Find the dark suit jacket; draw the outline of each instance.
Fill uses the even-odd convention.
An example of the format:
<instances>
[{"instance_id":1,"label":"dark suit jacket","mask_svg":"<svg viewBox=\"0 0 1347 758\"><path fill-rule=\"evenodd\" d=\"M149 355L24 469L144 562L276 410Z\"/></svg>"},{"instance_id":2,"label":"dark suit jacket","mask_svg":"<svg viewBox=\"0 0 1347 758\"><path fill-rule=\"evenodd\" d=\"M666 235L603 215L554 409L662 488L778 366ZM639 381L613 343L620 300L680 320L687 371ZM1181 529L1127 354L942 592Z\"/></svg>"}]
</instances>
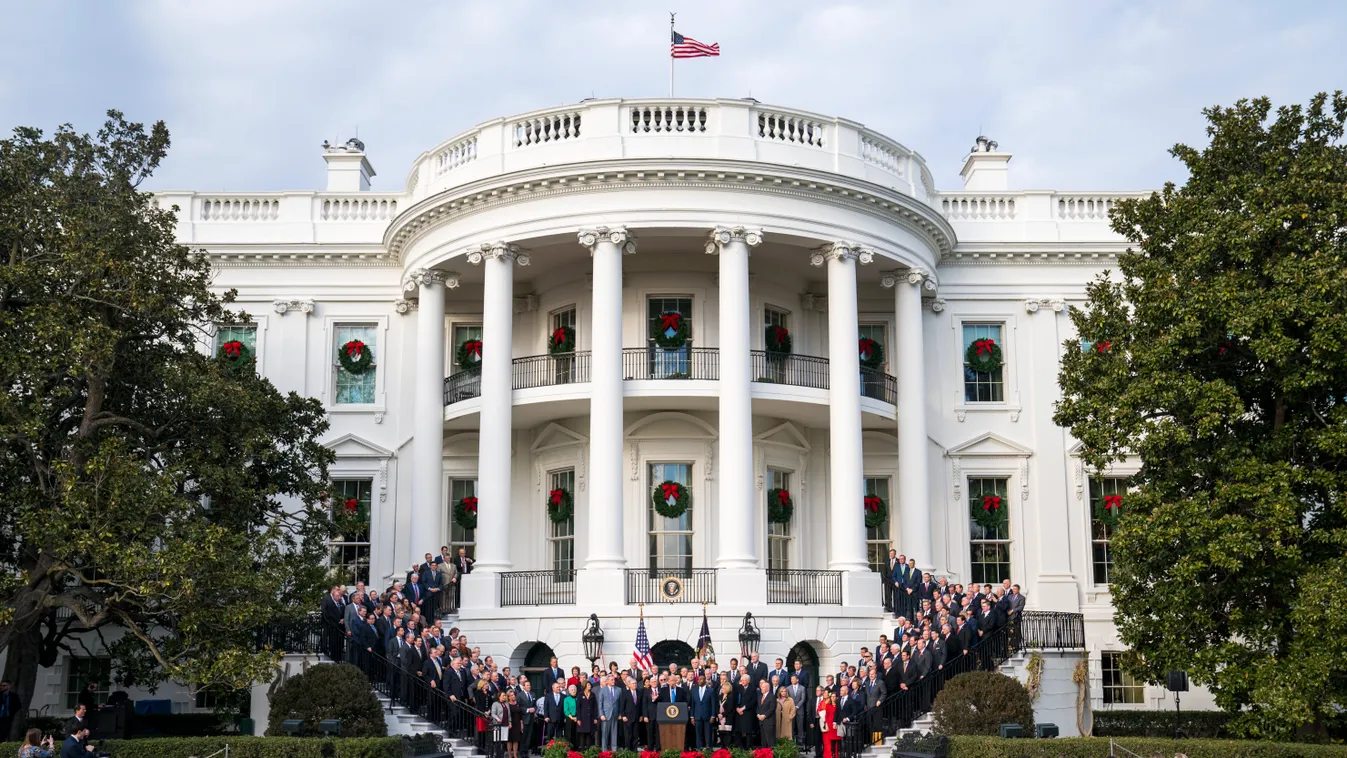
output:
<instances>
[{"instance_id":1,"label":"dark suit jacket","mask_svg":"<svg viewBox=\"0 0 1347 758\"><path fill-rule=\"evenodd\" d=\"M767 678L769 670L765 662L759 661L757 664L749 663L746 668L751 680L752 686L756 692L759 682Z\"/></svg>"},{"instance_id":2,"label":"dark suit jacket","mask_svg":"<svg viewBox=\"0 0 1347 758\"><path fill-rule=\"evenodd\" d=\"M777 701L775 693L770 691L766 694L759 692L755 704L756 714L766 717L759 722L759 728L763 734L775 734L776 728L776 717Z\"/></svg>"},{"instance_id":3,"label":"dark suit jacket","mask_svg":"<svg viewBox=\"0 0 1347 758\"><path fill-rule=\"evenodd\" d=\"M472 574L474 559L465 556L461 558L455 557L455 565L458 569L460 574Z\"/></svg>"},{"instance_id":4,"label":"dark suit jacket","mask_svg":"<svg viewBox=\"0 0 1347 758\"><path fill-rule=\"evenodd\" d=\"M72 735L66 737L59 754L60 758L84 758L86 752L85 747L85 743Z\"/></svg>"},{"instance_id":5,"label":"dark suit jacket","mask_svg":"<svg viewBox=\"0 0 1347 758\"><path fill-rule=\"evenodd\" d=\"M902 681L901 659L898 659L881 677L885 684L886 692L897 692Z\"/></svg>"},{"instance_id":6,"label":"dark suit jacket","mask_svg":"<svg viewBox=\"0 0 1347 758\"><path fill-rule=\"evenodd\" d=\"M932 668L935 669L946 664L948 648L945 642L937 638L927 647L928 651L933 657Z\"/></svg>"},{"instance_id":7,"label":"dark suit jacket","mask_svg":"<svg viewBox=\"0 0 1347 758\"><path fill-rule=\"evenodd\" d=\"M735 709L734 732L753 735L757 731L758 721L756 717L758 700L761 696L761 692L754 692L747 689L736 689L734 696ZM738 713L738 707L744 709L742 714Z\"/></svg>"},{"instance_id":8,"label":"dark suit jacket","mask_svg":"<svg viewBox=\"0 0 1347 758\"><path fill-rule=\"evenodd\" d=\"M424 650L412 646L405 649L401 656L402 670L410 676L414 676L417 673L422 671L422 666L425 659Z\"/></svg>"},{"instance_id":9,"label":"dark suit jacket","mask_svg":"<svg viewBox=\"0 0 1347 758\"><path fill-rule=\"evenodd\" d=\"M692 705L692 718L699 720L708 720L714 718L718 715L719 695L715 688L708 685L704 687L694 686L689 694Z\"/></svg>"},{"instance_id":10,"label":"dark suit jacket","mask_svg":"<svg viewBox=\"0 0 1347 758\"><path fill-rule=\"evenodd\" d=\"M791 672L793 674L798 676L800 685L812 696L812 689L808 671L802 668L800 670ZM787 680L787 685L790 683Z\"/></svg>"},{"instance_id":11,"label":"dark suit jacket","mask_svg":"<svg viewBox=\"0 0 1347 758\"><path fill-rule=\"evenodd\" d=\"M661 711L660 703L664 702L662 698L650 699L650 690L647 690L644 697L640 701L639 717L646 719L652 724L657 723L658 715Z\"/></svg>"},{"instance_id":12,"label":"dark suit jacket","mask_svg":"<svg viewBox=\"0 0 1347 758\"><path fill-rule=\"evenodd\" d=\"M321 604L321 612L324 622L333 626L338 626L343 622L344 616L344 607L336 602L330 594L325 596Z\"/></svg>"},{"instance_id":13,"label":"dark suit jacket","mask_svg":"<svg viewBox=\"0 0 1347 758\"><path fill-rule=\"evenodd\" d=\"M839 721L843 719L849 719L853 721L865 710L864 697L864 692L859 696L850 693L844 703L839 699L835 718Z\"/></svg>"},{"instance_id":14,"label":"dark suit jacket","mask_svg":"<svg viewBox=\"0 0 1347 758\"><path fill-rule=\"evenodd\" d=\"M559 667L555 669L548 668L544 673L544 688L546 692L550 693L552 684L559 681L563 684L563 698L565 694L564 690L567 676L564 670Z\"/></svg>"},{"instance_id":15,"label":"dark suit jacket","mask_svg":"<svg viewBox=\"0 0 1347 758\"><path fill-rule=\"evenodd\" d=\"M666 685L660 688L658 702L679 702L687 704L691 704L691 699L687 690L681 686L672 689ZM677 696L675 701L673 691L676 691Z\"/></svg>"},{"instance_id":16,"label":"dark suit jacket","mask_svg":"<svg viewBox=\"0 0 1347 758\"><path fill-rule=\"evenodd\" d=\"M441 669L437 670L436 665L437 661L433 658L427 657L422 665L422 669L423 678L428 684L433 686L437 689L443 689L443 669L444 665L442 661L438 662Z\"/></svg>"},{"instance_id":17,"label":"dark suit jacket","mask_svg":"<svg viewBox=\"0 0 1347 758\"><path fill-rule=\"evenodd\" d=\"M935 596L937 585L933 582L920 581L916 583L913 595L919 600L933 600Z\"/></svg>"},{"instance_id":18,"label":"dark suit jacket","mask_svg":"<svg viewBox=\"0 0 1347 758\"><path fill-rule=\"evenodd\" d=\"M619 694L618 703L618 716L619 720L625 717L630 722L635 722L639 717L640 705L639 707L640 691L623 688Z\"/></svg>"}]
</instances>

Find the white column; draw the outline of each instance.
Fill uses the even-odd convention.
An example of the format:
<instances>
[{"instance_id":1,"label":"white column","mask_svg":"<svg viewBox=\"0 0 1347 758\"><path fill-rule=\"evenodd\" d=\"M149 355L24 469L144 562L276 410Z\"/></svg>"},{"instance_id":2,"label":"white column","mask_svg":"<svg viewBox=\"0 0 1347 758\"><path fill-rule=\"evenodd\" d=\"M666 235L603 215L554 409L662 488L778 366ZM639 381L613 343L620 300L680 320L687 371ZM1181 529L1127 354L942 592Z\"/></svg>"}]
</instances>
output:
<instances>
[{"instance_id":1,"label":"white column","mask_svg":"<svg viewBox=\"0 0 1347 758\"><path fill-rule=\"evenodd\" d=\"M444 421L445 317L445 285L457 287L457 274L419 269L410 273L404 291L418 290L417 328L412 459L412 488L410 529L407 538L408 551L393 568L403 567L425 552L438 550L439 541L446 537L446 506L443 490L442 442Z\"/></svg>"},{"instance_id":2,"label":"white column","mask_svg":"<svg viewBox=\"0 0 1347 758\"><path fill-rule=\"evenodd\" d=\"M712 233L705 252L719 255L719 411L718 498L718 546L717 567L723 570L749 570L758 568L755 546L755 507L751 388L751 323L748 261L751 248L762 242L761 230L738 227L718 227Z\"/></svg>"},{"instance_id":3,"label":"white column","mask_svg":"<svg viewBox=\"0 0 1347 758\"><path fill-rule=\"evenodd\" d=\"M856 262L868 263L872 258L871 252L846 242L835 242L815 252L810 259L814 266L827 266L828 296L830 464L829 486L830 512L830 569L850 572L870 572L865 549L863 494L863 459L860 399L860 380ZM877 595L879 586L877 580L872 582Z\"/></svg>"},{"instance_id":4,"label":"white column","mask_svg":"<svg viewBox=\"0 0 1347 758\"><path fill-rule=\"evenodd\" d=\"M925 415L924 356L921 297L923 289L934 289L934 282L920 270L910 269L905 272L895 272L884 277L881 284L895 289L896 351L890 363L895 367L897 386L897 406L898 472L896 508L901 529L899 551L916 560L923 571L935 570L931 529L927 450L927 428Z\"/></svg>"},{"instance_id":5,"label":"white column","mask_svg":"<svg viewBox=\"0 0 1347 758\"><path fill-rule=\"evenodd\" d=\"M579 243L591 250L593 275L591 341L590 453L588 477L588 552L584 564L585 570L619 570L626 567L623 545L623 448L624 443L622 345L622 255L636 252L635 238L623 227L601 227L579 231Z\"/></svg>"},{"instance_id":6,"label":"white column","mask_svg":"<svg viewBox=\"0 0 1347 758\"><path fill-rule=\"evenodd\" d=\"M528 256L515 246L501 242L484 244L468 253L469 262L484 267L483 337L477 496L479 504L476 538L475 574L464 583L464 605L471 607L493 607L496 602L496 594L484 597L482 592L472 592L473 603L469 603L469 586L482 591L489 582L475 581L476 572L496 573L510 570L509 537L511 521L512 424L512 370L513 264L528 265Z\"/></svg>"}]
</instances>

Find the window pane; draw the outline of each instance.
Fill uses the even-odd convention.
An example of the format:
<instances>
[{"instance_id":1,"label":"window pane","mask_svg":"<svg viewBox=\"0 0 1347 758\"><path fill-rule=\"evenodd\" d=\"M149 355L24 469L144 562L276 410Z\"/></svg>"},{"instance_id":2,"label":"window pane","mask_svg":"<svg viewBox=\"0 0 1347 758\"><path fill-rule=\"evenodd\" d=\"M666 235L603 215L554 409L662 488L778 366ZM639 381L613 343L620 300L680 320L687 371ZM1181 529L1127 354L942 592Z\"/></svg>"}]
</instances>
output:
<instances>
[{"instance_id":1,"label":"window pane","mask_svg":"<svg viewBox=\"0 0 1347 758\"><path fill-rule=\"evenodd\" d=\"M452 554L457 557L458 548L464 548L467 556L475 559L475 530L465 530L458 525L453 517L454 506L465 497L476 496L476 480L455 479L450 481L450 497L448 511L448 518L450 525L450 546Z\"/></svg>"},{"instance_id":2,"label":"window pane","mask_svg":"<svg viewBox=\"0 0 1347 758\"><path fill-rule=\"evenodd\" d=\"M240 341L255 355L256 347L257 325L221 325L217 330L215 344L215 351L218 355L220 346L231 341Z\"/></svg>"},{"instance_id":3,"label":"window pane","mask_svg":"<svg viewBox=\"0 0 1347 758\"><path fill-rule=\"evenodd\" d=\"M971 370L964 360L965 402L1004 402L1004 366L990 372L979 372ZM1002 324L963 324L963 346L960 358L974 342L980 339L990 339L1001 347L1005 358L1005 347L1002 337Z\"/></svg>"},{"instance_id":4,"label":"window pane","mask_svg":"<svg viewBox=\"0 0 1347 758\"><path fill-rule=\"evenodd\" d=\"M668 518L656 513L652 497L646 497L649 523L649 559L651 569L674 569L691 570L693 561L692 548L692 517L695 506L694 496L689 486L689 508L678 518ZM684 463L650 463L649 468L649 492L653 493L655 487L665 481L672 481L688 487L691 477L691 465Z\"/></svg>"},{"instance_id":5,"label":"window pane","mask_svg":"<svg viewBox=\"0 0 1347 758\"><path fill-rule=\"evenodd\" d=\"M773 570L786 570L790 569L789 560L789 545L791 534L791 523L778 523L768 522L767 526L768 544L768 569ZM790 472L768 468L767 473L767 491L778 488L790 491L791 481ZM794 500L794 492L791 499Z\"/></svg>"},{"instance_id":6,"label":"window pane","mask_svg":"<svg viewBox=\"0 0 1347 758\"><path fill-rule=\"evenodd\" d=\"M982 507L987 496L1001 497L1001 508L1008 514L1009 501L1007 497L1008 481L1003 478L968 478L970 532L971 582L997 584L1010 577L1010 561L1009 518L1005 519L995 527L984 527L972 518L972 509Z\"/></svg>"},{"instance_id":7,"label":"window pane","mask_svg":"<svg viewBox=\"0 0 1347 758\"><path fill-rule=\"evenodd\" d=\"M574 509L571 517L565 521L560 523L547 519L551 529L550 541L551 545L552 567L557 581L572 581L575 568L574 543ZM574 495L574 470L569 469L550 473L550 489L563 489Z\"/></svg>"},{"instance_id":8,"label":"window pane","mask_svg":"<svg viewBox=\"0 0 1347 758\"><path fill-rule=\"evenodd\" d=\"M453 337L450 349L451 373L455 373L468 367L460 366L457 361L458 350L465 341L482 339L482 325L459 325L455 324L453 331Z\"/></svg>"},{"instance_id":9,"label":"window pane","mask_svg":"<svg viewBox=\"0 0 1347 758\"><path fill-rule=\"evenodd\" d=\"M887 516L885 521L874 527L866 527L866 539L868 560L872 570L882 573L887 568L888 552L891 548L890 531L890 522ZM892 504L889 497L890 481L888 477L866 477L864 481L864 495L869 496L880 496L888 507L889 517L892 513Z\"/></svg>"},{"instance_id":10,"label":"window pane","mask_svg":"<svg viewBox=\"0 0 1347 758\"><path fill-rule=\"evenodd\" d=\"M1102 510L1105 496L1125 495L1127 487L1127 479L1121 477L1091 478L1088 504L1091 531L1093 562L1093 582L1097 585L1109 584L1112 571L1112 561L1110 545L1112 527L1094 516Z\"/></svg>"},{"instance_id":11,"label":"window pane","mask_svg":"<svg viewBox=\"0 0 1347 758\"><path fill-rule=\"evenodd\" d=\"M375 396L377 369L372 368L360 374L353 374L342 368L337 356L337 350L351 340L360 340L372 354L377 366L378 354L375 342L376 328L371 325L338 325L335 330L336 339L332 354L335 365L336 386L335 391L335 403L340 404L370 404L375 402Z\"/></svg>"},{"instance_id":12,"label":"window pane","mask_svg":"<svg viewBox=\"0 0 1347 758\"><path fill-rule=\"evenodd\" d=\"M692 299L688 297L666 296L657 296L648 298L648 335L653 334L660 324L660 313L675 312L680 313L689 325L690 340L682 347L673 349L655 348L649 352L649 375L650 379L669 378L686 378L691 376L691 346L695 337L690 330L690 324L692 317ZM653 338L646 336L651 347L655 345Z\"/></svg>"},{"instance_id":13,"label":"window pane","mask_svg":"<svg viewBox=\"0 0 1347 758\"><path fill-rule=\"evenodd\" d=\"M110 691L111 675L111 660L106 657L83 657L69 656L67 660L66 693L66 707L73 711L77 704L79 695L91 681L95 684L95 702L100 705L105 704Z\"/></svg>"},{"instance_id":14,"label":"window pane","mask_svg":"<svg viewBox=\"0 0 1347 758\"><path fill-rule=\"evenodd\" d=\"M1141 704L1144 699L1144 685L1136 680L1122 669L1121 660L1122 654L1114 652L1101 653L1101 665L1103 685L1103 700L1106 705L1121 704Z\"/></svg>"},{"instance_id":15,"label":"window pane","mask_svg":"<svg viewBox=\"0 0 1347 758\"><path fill-rule=\"evenodd\" d=\"M777 326L788 329L788 313L782 310L771 307L766 307L764 315L765 326Z\"/></svg>"},{"instance_id":16,"label":"window pane","mask_svg":"<svg viewBox=\"0 0 1347 758\"><path fill-rule=\"evenodd\" d=\"M338 581L348 585L369 581L371 499L372 495L372 479L337 479L332 481L329 490L329 507L331 516L341 528L341 533L329 541L329 567Z\"/></svg>"}]
</instances>

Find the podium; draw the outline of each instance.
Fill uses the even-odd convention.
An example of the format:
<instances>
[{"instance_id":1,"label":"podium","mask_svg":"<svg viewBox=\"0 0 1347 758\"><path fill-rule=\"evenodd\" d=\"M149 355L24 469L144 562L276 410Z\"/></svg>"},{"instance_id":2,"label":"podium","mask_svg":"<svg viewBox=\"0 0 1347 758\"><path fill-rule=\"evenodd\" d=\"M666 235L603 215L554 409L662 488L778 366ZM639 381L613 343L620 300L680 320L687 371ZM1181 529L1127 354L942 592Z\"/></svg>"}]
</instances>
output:
<instances>
[{"instance_id":1,"label":"podium","mask_svg":"<svg viewBox=\"0 0 1347 758\"><path fill-rule=\"evenodd\" d=\"M674 750L682 752L685 745L686 732L689 719L687 711L689 704L680 702L676 703L667 702L659 704L657 719L659 725L660 743L661 750Z\"/></svg>"}]
</instances>

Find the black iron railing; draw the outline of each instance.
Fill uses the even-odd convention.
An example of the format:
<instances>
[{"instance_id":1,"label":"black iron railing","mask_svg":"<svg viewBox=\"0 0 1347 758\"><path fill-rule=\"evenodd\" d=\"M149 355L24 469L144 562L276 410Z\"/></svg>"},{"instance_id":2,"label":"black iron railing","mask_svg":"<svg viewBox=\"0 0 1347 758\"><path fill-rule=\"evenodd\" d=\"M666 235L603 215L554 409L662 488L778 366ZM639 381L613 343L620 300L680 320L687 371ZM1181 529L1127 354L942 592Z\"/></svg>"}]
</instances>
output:
<instances>
[{"instance_id":1,"label":"black iron railing","mask_svg":"<svg viewBox=\"0 0 1347 758\"><path fill-rule=\"evenodd\" d=\"M793 386L828 389L829 385L829 363L828 359L809 356L775 353L755 349L751 354L751 370L754 380L758 382L783 384Z\"/></svg>"},{"instance_id":2,"label":"black iron railing","mask_svg":"<svg viewBox=\"0 0 1347 758\"><path fill-rule=\"evenodd\" d=\"M860 376L860 391L862 396L878 400L890 404L896 404L896 380L893 376L880 372L862 368Z\"/></svg>"},{"instance_id":3,"label":"black iron railing","mask_svg":"<svg viewBox=\"0 0 1347 758\"><path fill-rule=\"evenodd\" d=\"M824 604L841 605L843 600L842 595L842 572L822 570L792 570L771 569L767 570L767 603L772 604Z\"/></svg>"},{"instance_id":4,"label":"black iron railing","mask_svg":"<svg viewBox=\"0 0 1347 758\"><path fill-rule=\"evenodd\" d=\"M1081 614L1063 612L1041 611L1025 611L1017 630L1021 637L1016 646L1026 649L1085 649L1085 640L1083 618Z\"/></svg>"},{"instance_id":5,"label":"black iron railing","mask_svg":"<svg viewBox=\"0 0 1347 758\"><path fill-rule=\"evenodd\" d=\"M330 650L340 650L344 645L344 637L339 628L330 630L323 624L320 613L311 612L304 616L292 619L274 621L257 629L256 637L258 649L268 648L289 653L326 653Z\"/></svg>"},{"instance_id":6,"label":"black iron railing","mask_svg":"<svg viewBox=\"0 0 1347 758\"><path fill-rule=\"evenodd\" d=\"M477 367L458 372L444 379L444 402L446 406L469 399L479 397L481 392L481 368Z\"/></svg>"},{"instance_id":7,"label":"black iron railing","mask_svg":"<svg viewBox=\"0 0 1347 758\"><path fill-rule=\"evenodd\" d=\"M576 601L575 576L575 569L559 570L508 572L501 573L501 606L574 605Z\"/></svg>"},{"instance_id":8,"label":"black iron railing","mask_svg":"<svg viewBox=\"0 0 1347 758\"><path fill-rule=\"evenodd\" d=\"M627 605L642 603L716 603L716 569L657 568L653 567L648 569L625 569L626 583L625 601Z\"/></svg>"},{"instance_id":9,"label":"black iron railing","mask_svg":"<svg viewBox=\"0 0 1347 758\"><path fill-rule=\"evenodd\" d=\"M667 349L652 346L643 348L624 348L623 353L623 377L628 380L655 380L676 379L699 380L719 380L718 348L687 348Z\"/></svg>"},{"instance_id":10,"label":"black iron railing","mask_svg":"<svg viewBox=\"0 0 1347 758\"><path fill-rule=\"evenodd\" d=\"M535 356L512 359L513 389L520 389L590 382L591 353L587 351Z\"/></svg>"}]
</instances>

